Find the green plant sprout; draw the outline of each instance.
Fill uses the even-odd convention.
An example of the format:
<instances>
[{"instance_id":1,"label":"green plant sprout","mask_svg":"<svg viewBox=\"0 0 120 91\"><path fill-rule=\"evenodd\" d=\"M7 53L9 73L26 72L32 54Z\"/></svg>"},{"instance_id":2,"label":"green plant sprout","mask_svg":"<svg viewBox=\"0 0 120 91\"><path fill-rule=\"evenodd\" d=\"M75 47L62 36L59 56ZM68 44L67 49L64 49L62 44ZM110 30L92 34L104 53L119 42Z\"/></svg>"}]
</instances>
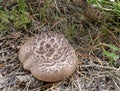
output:
<instances>
[{"instance_id":1,"label":"green plant sprout","mask_svg":"<svg viewBox=\"0 0 120 91\"><path fill-rule=\"evenodd\" d=\"M104 50L103 51L103 55L107 56L110 60L110 65L113 65L114 63L115 60L116 62L119 58L119 54L118 56L114 51L116 51L120 50L120 48L117 47L117 46L109 44L104 44L103 42L103 45L113 50L111 51L113 52L111 52Z\"/></svg>"},{"instance_id":2,"label":"green plant sprout","mask_svg":"<svg viewBox=\"0 0 120 91\"><path fill-rule=\"evenodd\" d=\"M0 31L6 30L7 25L6 27L7 24L12 22L15 28L18 29L22 29L22 28L26 29L26 24L30 23L29 13L27 12L25 11L27 10L25 10L27 6L26 5L25 0L17 0L18 6L19 7L15 7L11 9L13 10L0 9Z\"/></svg>"}]
</instances>

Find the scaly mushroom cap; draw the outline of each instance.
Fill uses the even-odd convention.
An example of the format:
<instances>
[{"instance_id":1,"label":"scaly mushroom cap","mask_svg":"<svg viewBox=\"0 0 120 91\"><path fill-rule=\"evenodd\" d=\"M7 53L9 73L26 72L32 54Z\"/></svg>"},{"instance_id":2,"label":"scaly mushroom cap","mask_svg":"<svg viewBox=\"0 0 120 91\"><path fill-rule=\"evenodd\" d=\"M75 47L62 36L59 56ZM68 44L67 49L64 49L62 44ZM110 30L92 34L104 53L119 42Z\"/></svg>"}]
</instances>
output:
<instances>
[{"instance_id":1,"label":"scaly mushroom cap","mask_svg":"<svg viewBox=\"0 0 120 91\"><path fill-rule=\"evenodd\" d=\"M29 39L21 48L19 52L19 58L21 62L23 65L24 69L29 70L32 74L35 77L40 80L49 82L53 82L62 80L66 78L72 74L75 70L78 62L78 59L75 53L75 51L71 45L69 44L67 40L63 35L55 33L56 32L52 32L48 31L50 32L43 32L39 35L37 35Z\"/></svg>"}]
</instances>

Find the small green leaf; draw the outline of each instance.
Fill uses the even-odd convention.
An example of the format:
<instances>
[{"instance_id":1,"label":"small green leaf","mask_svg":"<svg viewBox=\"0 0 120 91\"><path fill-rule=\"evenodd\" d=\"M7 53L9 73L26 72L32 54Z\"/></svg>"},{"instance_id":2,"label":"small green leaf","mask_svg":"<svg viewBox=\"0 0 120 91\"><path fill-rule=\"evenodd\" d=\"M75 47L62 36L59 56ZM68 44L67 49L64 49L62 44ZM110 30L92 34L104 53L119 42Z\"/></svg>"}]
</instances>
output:
<instances>
[{"instance_id":1,"label":"small green leaf","mask_svg":"<svg viewBox=\"0 0 120 91\"><path fill-rule=\"evenodd\" d=\"M116 50L120 50L119 49L117 46L109 44L105 44L106 46L112 49L118 51Z\"/></svg>"},{"instance_id":2,"label":"small green leaf","mask_svg":"<svg viewBox=\"0 0 120 91\"><path fill-rule=\"evenodd\" d=\"M1 0L0 0L1 3L3 1Z\"/></svg>"},{"instance_id":3,"label":"small green leaf","mask_svg":"<svg viewBox=\"0 0 120 91\"><path fill-rule=\"evenodd\" d=\"M115 60L117 60L119 58L119 54L118 56L117 54L106 51L102 51L104 52L102 53L108 57L110 57L114 59Z\"/></svg>"},{"instance_id":4,"label":"small green leaf","mask_svg":"<svg viewBox=\"0 0 120 91\"><path fill-rule=\"evenodd\" d=\"M104 29L101 29L102 33L105 33L105 35L108 31Z\"/></svg>"},{"instance_id":5,"label":"small green leaf","mask_svg":"<svg viewBox=\"0 0 120 91\"><path fill-rule=\"evenodd\" d=\"M25 0L17 0L18 6L19 11L24 12L25 12L26 5Z\"/></svg>"}]
</instances>

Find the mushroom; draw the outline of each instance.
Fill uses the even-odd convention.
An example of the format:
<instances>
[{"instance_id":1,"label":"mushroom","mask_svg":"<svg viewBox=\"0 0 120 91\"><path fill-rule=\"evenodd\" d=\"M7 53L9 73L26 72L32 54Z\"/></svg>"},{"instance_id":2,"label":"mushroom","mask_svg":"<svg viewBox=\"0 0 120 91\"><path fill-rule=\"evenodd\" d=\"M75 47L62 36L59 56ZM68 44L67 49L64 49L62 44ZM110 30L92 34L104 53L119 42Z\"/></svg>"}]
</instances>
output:
<instances>
[{"instance_id":1,"label":"mushroom","mask_svg":"<svg viewBox=\"0 0 120 91\"><path fill-rule=\"evenodd\" d=\"M30 71L34 77L40 80L49 82L53 82L60 81L70 76L75 70L78 63L78 59L73 48L69 43L67 39L61 34L57 34L56 32L48 31L47 32L43 32L39 35L38 35L31 37L28 41L27 40L23 46L21 46L19 53L19 57L20 61L23 65L23 68Z\"/></svg>"}]
</instances>

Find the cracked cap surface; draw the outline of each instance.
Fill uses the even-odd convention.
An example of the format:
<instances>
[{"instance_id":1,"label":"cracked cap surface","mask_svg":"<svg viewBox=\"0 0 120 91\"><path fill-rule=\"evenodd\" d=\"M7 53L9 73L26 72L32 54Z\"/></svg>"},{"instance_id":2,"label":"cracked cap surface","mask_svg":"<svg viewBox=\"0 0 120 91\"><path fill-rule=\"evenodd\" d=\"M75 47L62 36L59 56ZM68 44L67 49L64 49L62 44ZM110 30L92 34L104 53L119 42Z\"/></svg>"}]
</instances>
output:
<instances>
[{"instance_id":1,"label":"cracked cap surface","mask_svg":"<svg viewBox=\"0 0 120 91\"><path fill-rule=\"evenodd\" d=\"M75 71L78 61L78 59L75 53L75 51L71 45L70 45L68 41L63 35L48 31L49 32L43 32L39 35L32 37L27 41L25 43L20 49L19 54L19 58L21 62L23 65L24 69L29 70L32 74L35 77L40 80L49 82L53 82L62 80L68 77Z\"/></svg>"}]
</instances>

